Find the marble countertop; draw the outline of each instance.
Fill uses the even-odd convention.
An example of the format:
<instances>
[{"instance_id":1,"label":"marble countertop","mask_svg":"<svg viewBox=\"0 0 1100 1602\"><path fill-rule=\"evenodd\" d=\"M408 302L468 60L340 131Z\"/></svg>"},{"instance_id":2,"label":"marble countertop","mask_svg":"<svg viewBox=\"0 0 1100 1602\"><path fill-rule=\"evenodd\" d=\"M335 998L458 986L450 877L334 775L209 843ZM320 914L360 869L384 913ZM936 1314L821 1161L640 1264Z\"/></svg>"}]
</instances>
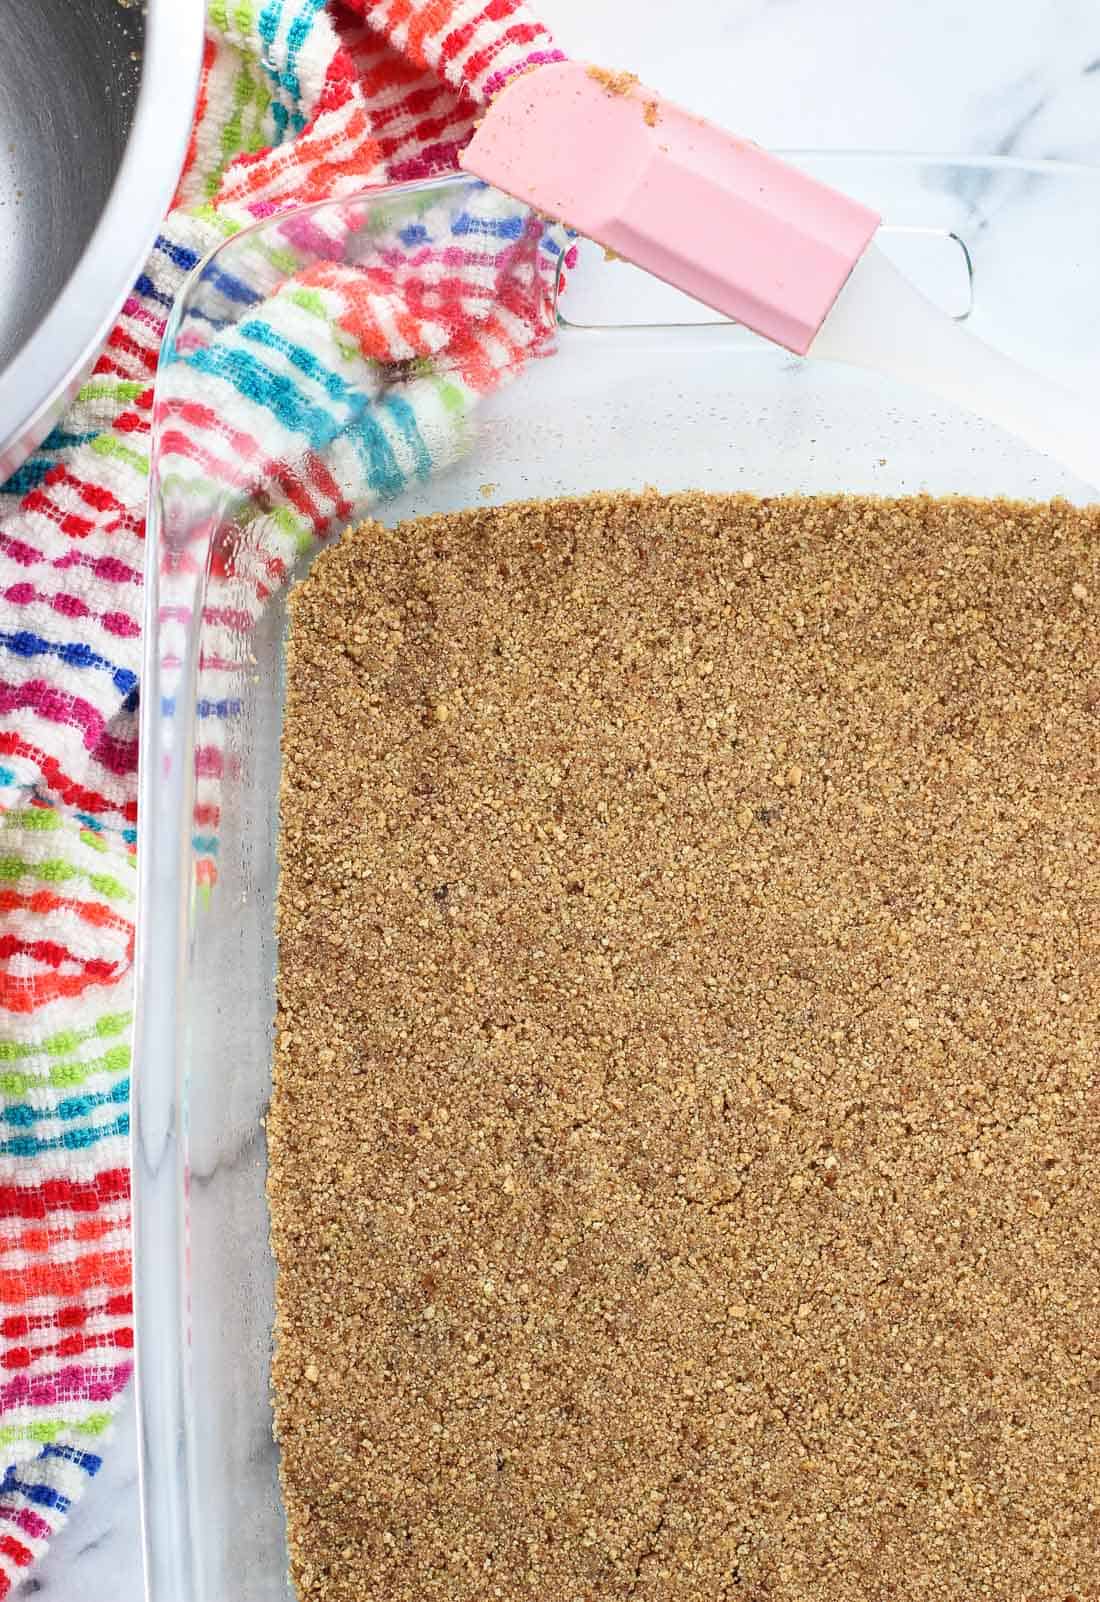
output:
<instances>
[{"instance_id":1,"label":"marble countertop","mask_svg":"<svg viewBox=\"0 0 1100 1602\"><path fill-rule=\"evenodd\" d=\"M867 148L941 153L1010 154L1100 163L1100 19L1091 0L905 0L889 6L869 0L678 0L676 6L627 0L542 0L541 10L569 53L634 71L668 94L772 147ZM131 1397L101 1473L21 1595L50 1602L141 1602L142 1589L134 1417Z\"/></svg>"}]
</instances>

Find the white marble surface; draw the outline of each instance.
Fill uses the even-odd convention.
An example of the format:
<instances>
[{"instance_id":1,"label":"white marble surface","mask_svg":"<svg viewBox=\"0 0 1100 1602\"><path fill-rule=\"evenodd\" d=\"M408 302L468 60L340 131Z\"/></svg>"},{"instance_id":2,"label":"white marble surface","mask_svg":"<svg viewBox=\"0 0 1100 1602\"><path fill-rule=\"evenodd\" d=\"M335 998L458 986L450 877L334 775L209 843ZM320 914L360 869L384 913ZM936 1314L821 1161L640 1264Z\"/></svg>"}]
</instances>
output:
<instances>
[{"instance_id":1,"label":"white marble surface","mask_svg":"<svg viewBox=\"0 0 1100 1602\"><path fill-rule=\"evenodd\" d=\"M663 91L771 146L893 149L930 152L1011 153L1100 163L1100 16L1091 0L840 0L543 0L542 10L569 53L633 70ZM132 1403L107 1454L106 1466L22 1595L51 1602L141 1602L142 1589Z\"/></svg>"}]
</instances>

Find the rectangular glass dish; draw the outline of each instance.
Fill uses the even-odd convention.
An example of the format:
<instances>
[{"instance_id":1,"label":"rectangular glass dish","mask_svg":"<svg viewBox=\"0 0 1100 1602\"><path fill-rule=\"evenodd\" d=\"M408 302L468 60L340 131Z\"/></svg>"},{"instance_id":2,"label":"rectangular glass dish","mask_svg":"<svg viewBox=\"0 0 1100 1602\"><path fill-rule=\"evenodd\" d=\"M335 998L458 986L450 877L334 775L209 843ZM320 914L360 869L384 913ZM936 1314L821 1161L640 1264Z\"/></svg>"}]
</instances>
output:
<instances>
[{"instance_id":1,"label":"rectangular glass dish","mask_svg":"<svg viewBox=\"0 0 1100 1602\"><path fill-rule=\"evenodd\" d=\"M150 1602L285 1602L291 1597L268 1394L274 1275L268 1244L263 1121L269 1090L274 1007L276 855L286 591L283 554L269 571L263 609L233 613L206 605L210 575L256 574L249 531L276 517L261 463L285 456L285 436L260 441L259 466L226 483L180 467L173 420L179 364L208 327L225 328L255 303L234 298L247 266L262 258L266 294L292 289L310 250L303 230L294 250L268 249L257 236L239 235L197 272L169 328L159 383L147 573L142 743L138 1009L133 1138L142 1482ZM800 361L674 295L623 266L584 246L560 308L547 295L541 355L473 408L454 461L365 510L386 522L478 504L615 489L997 495L1092 502L1097 492L996 428L872 374ZM883 213L886 247L932 297L1000 350L1083 393L1096 392L1100 361L1100 171L1038 162L818 154L795 160ZM430 209L463 216L479 186L464 178L341 201L340 231L323 247L368 271L389 230ZM233 689L219 744L211 744L210 663ZM184 403L218 414L218 389L198 365ZM353 487L327 485L347 521L359 510ZM525 219L533 252L542 248L546 225ZM240 458L243 446L226 425L222 435Z\"/></svg>"}]
</instances>

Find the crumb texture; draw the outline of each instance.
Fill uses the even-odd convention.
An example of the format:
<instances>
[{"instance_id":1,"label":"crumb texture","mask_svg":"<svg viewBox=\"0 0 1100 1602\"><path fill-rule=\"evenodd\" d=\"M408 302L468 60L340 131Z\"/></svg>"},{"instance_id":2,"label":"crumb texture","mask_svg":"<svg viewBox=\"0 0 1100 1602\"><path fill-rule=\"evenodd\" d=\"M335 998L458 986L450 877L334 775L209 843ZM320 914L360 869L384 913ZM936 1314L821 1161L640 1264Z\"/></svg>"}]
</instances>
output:
<instances>
[{"instance_id":1,"label":"crumb texture","mask_svg":"<svg viewBox=\"0 0 1100 1602\"><path fill-rule=\"evenodd\" d=\"M272 1231L279 1272L274 1387L294 1579L303 1602L1088 1602L1100 1596L1100 1303L1097 1028L1100 987L1099 512L1020 503L652 494L524 503L350 532L294 591L284 746L277 1045L269 1137Z\"/></svg>"},{"instance_id":2,"label":"crumb texture","mask_svg":"<svg viewBox=\"0 0 1100 1602\"><path fill-rule=\"evenodd\" d=\"M608 69L597 65L593 65L588 68L588 76L601 85L607 94L620 97L630 95L639 81L637 74L628 71Z\"/></svg>"}]
</instances>

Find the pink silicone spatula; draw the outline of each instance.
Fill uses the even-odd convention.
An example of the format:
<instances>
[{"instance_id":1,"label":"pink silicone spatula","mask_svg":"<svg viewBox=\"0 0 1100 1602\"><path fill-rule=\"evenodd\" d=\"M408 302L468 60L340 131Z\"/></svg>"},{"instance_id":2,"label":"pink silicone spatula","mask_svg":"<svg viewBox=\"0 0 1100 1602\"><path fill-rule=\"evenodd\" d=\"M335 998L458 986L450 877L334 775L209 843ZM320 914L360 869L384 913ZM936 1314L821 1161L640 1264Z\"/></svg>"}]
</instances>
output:
<instances>
[{"instance_id":1,"label":"pink silicone spatula","mask_svg":"<svg viewBox=\"0 0 1100 1602\"><path fill-rule=\"evenodd\" d=\"M462 157L463 167L798 355L842 361L918 384L1011 431L1092 485L1100 475L1100 418L1081 398L1010 360L970 334L923 297L873 244L880 219L874 212L746 141L670 102L625 73L613 74L578 63L554 63L517 77L495 99Z\"/></svg>"}]
</instances>

